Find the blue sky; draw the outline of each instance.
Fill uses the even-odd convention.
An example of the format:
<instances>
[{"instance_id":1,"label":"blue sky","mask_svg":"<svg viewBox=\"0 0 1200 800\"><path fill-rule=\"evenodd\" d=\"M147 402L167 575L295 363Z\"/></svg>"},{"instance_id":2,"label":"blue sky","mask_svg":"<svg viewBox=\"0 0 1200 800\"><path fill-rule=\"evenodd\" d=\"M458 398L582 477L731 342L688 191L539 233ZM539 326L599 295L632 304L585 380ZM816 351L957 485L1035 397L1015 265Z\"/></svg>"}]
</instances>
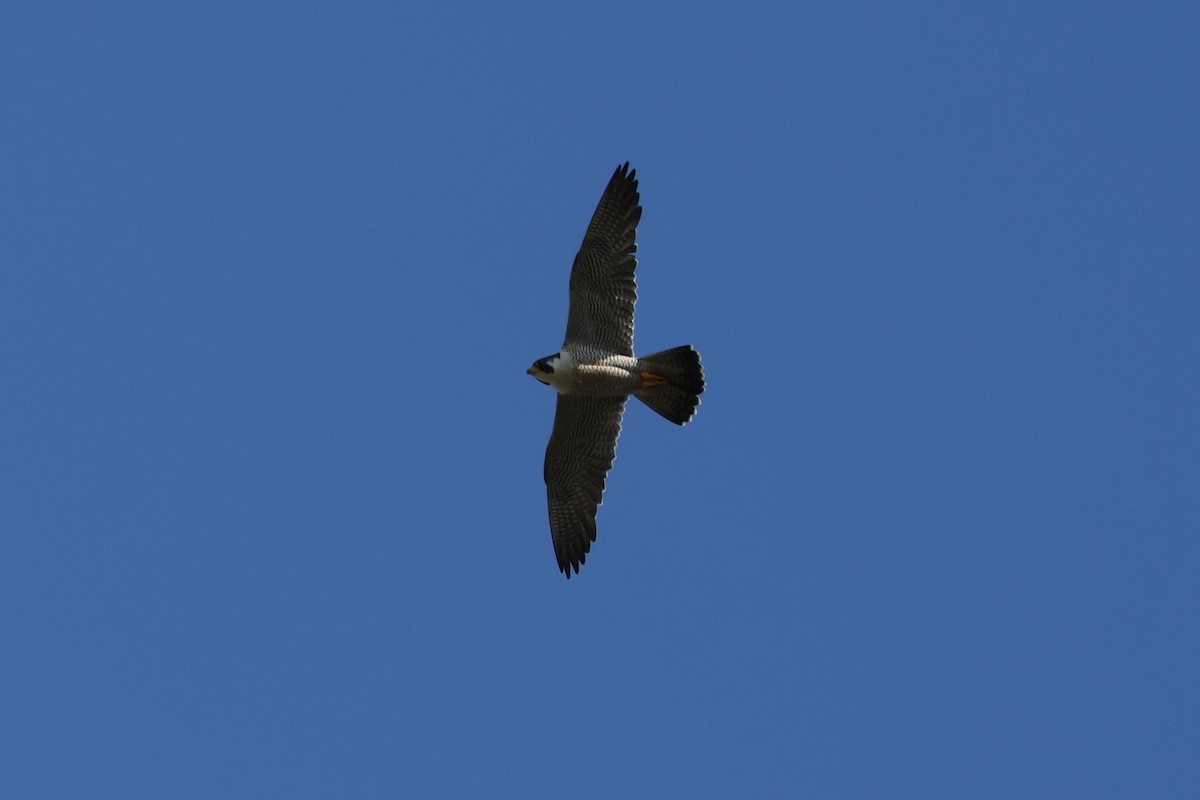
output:
<instances>
[{"instance_id":1,"label":"blue sky","mask_svg":"<svg viewBox=\"0 0 1200 800\"><path fill-rule=\"evenodd\" d=\"M445 4L48 3L6 3L0 15L0 747L0 795L8 798L407 797L1191 797L1200 781L1200 544L1200 329L1200 60L1194 3ZM642 182L637 346L643 353L689 342L702 352L710 387L695 421L682 430L631 404L592 554L577 580L559 576L550 544L540 470L555 398L523 371L562 342L569 265L608 175L628 159Z\"/></svg>"}]
</instances>

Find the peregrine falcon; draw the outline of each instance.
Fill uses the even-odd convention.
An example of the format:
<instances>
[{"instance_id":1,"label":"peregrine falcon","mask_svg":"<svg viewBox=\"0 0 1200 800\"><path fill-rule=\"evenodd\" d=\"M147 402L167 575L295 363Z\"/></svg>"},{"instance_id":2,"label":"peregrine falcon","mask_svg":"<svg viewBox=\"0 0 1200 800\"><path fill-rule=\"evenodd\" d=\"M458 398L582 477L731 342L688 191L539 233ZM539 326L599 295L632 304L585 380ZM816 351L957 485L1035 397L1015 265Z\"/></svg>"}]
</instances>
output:
<instances>
[{"instance_id":1,"label":"peregrine falcon","mask_svg":"<svg viewBox=\"0 0 1200 800\"><path fill-rule=\"evenodd\" d=\"M569 578L583 564L596 536L596 513L614 457L626 400L631 394L674 424L683 425L693 417L705 384L699 354L689 344L638 358L633 351L634 307L636 300L636 229L642 213L636 175L627 162L615 170L597 206L571 270L566 338L559 353L537 360L526 372L557 391L557 410L544 464L551 534L559 569Z\"/></svg>"}]
</instances>

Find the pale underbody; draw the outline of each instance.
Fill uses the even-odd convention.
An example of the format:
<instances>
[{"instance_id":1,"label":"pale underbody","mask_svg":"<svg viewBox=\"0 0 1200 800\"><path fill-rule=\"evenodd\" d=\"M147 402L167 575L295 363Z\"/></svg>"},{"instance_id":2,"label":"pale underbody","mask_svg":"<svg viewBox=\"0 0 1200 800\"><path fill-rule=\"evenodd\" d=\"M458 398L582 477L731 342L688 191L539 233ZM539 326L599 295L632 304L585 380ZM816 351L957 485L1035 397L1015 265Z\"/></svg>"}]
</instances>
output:
<instances>
[{"instance_id":1,"label":"pale underbody","mask_svg":"<svg viewBox=\"0 0 1200 800\"><path fill-rule=\"evenodd\" d=\"M593 363L578 364L565 350L549 360L552 371L547 373L533 368L530 373L540 381L552 387L560 394L600 396L622 396L631 394L634 390L655 382L652 377L639 368L639 360L633 356L609 355L598 359Z\"/></svg>"}]
</instances>

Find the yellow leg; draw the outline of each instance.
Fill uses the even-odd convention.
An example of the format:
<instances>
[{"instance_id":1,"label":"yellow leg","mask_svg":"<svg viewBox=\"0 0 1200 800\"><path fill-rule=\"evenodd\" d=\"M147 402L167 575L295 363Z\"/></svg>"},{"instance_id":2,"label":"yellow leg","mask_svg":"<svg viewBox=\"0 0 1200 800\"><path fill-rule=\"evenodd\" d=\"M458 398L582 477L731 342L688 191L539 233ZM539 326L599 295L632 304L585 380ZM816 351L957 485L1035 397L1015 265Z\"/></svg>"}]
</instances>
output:
<instances>
[{"instance_id":1,"label":"yellow leg","mask_svg":"<svg viewBox=\"0 0 1200 800\"><path fill-rule=\"evenodd\" d=\"M641 386L646 387L659 386L667 383L666 379L662 376L654 373L646 372L639 373L642 380Z\"/></svg>"}]
</instances>

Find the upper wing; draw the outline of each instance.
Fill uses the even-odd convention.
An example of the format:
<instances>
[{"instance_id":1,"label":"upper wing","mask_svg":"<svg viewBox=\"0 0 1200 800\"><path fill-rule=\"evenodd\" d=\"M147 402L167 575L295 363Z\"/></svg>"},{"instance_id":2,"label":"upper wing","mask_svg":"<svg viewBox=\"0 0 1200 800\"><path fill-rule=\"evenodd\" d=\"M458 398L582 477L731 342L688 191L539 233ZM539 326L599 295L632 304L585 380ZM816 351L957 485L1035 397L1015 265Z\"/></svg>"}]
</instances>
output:
<instances>
[{"instance_id":1,"label":"upper wing","mask_svg":"<svg viewBox=\"0 0 1200 800\"><path fill-rule=\"evenodd\" d=\"M553 431L547 448L544 468L551 533L559 568L570 579L572 567L576 574L596 538L596 510L602 499L606 475L613 463L626 397L598 397L558 395Z\"/></svg>"},{"instance_id":2,"label":"upper wing","mask_svg":"<svg viewBox=\"0 0 1200 800\"><path fill-rule=\"evenodd\" d=\"M567 329L564 346L575 344L594 345L618 354L633 355L634 308L636 300L636 228L641 216L636 170L630 171L627 162L615 171L596 209L573 265L570 282L570 300Z\"/></svg>"}]
</instances>

